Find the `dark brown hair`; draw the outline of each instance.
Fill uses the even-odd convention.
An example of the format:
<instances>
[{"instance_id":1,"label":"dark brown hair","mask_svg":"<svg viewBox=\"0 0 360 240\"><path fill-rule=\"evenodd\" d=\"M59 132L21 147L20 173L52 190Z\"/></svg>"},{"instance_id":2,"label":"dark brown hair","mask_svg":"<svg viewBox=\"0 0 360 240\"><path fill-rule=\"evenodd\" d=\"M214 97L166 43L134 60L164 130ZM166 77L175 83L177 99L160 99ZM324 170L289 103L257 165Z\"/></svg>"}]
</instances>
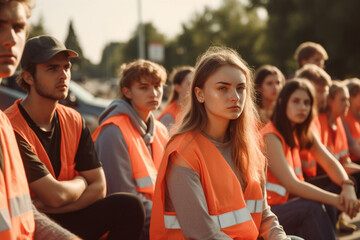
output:
<instances>
[{"instance_id":1,"label":"dark brown hair","mask_svg":"<svg viewBox=\"0 0 360 240\"><path fill-rule=\"evenodd\" d=\"M171 74L170 75L169 80L171 91L169 97L168 103L171 103L177 100L178 100L179 96L178 92L175 91L174 85L181 85L186 76L190 73L194 72L194 68L190 66L179 66L181 67L174 68Z\"/></svg>"},{"instance_id":2,"label":"dark brown hair","mask_svg":"<svg viewBox=\"0 0 360 240\"><path fill-rule=\"evenodd\" d=\"M325 49L320 44L313 42L305 42L301 44L300 44L296 50L294 55L294 59L298 61L299 66L301 67L301 62L302 60L306 60L310 58L316 54L317 53L318 53L326 60L328 59L328 55Z\"/></svg>"},{"instance_id":3,"label":"dark brown hair","mask_svg":"<svg viewBox=\"0 0 360 240\"><path fill-rule=\"evenodd\" d=\"M295 76L297 78L304 78L317 85L325 86L329 86L330 87L332 83L331 77L330 76L326 71L314 64L307 64L303 66L303 67L296 71Z\"/></svg>"},{"instance_id":4,"label":"dark brown hair","mask_svg":"<svg viewBox=\"0 0 360 240\"><path fill-rule=\"evenodd\" d=\"M284 139L287 145L293 148L297 145L293 136L294 132L299 142L300 148L310 149L313 143L313 136L309 130L310 124L313 118L316 114L316 107L314 91L315 91L313 86L308 80L296 78L289 81L285 84L278 97L273 114L271 120ZM288 102L291 96L295 91L300 89L307 92L310 98L311 110L308 116L304 122L300 124L296 124L293 128L290 120L289 120L287 116L287 108Z\"/></svg>"},{"instance_id":5,"label":"dark brown hair","mask_svg":"<svg viewBox=\"0 0 360 240\"><path fill-rule=\"evenodd\" d=\"M360 92L360 79L358 78L353 78L345 80L344 80L347 87L349 91L350 96L352 97L356 97Z\"/></svg>"},{"instance_id":6,"label":"dark brown hair","mask_svg":"<svg viewBox=\"0 0 360 240\"><path fill-rule=\"evenodd\" d=\"M263 106L262 99L262 95L260 90L264 81L267 76L275 74L279 77L282 84L285 84L285 78L282 72L276 67L272 65L264 65L262 66L256 70L254 79L256 94L256 103L259 108L262 108Z\"/></svg>"}]
</instances>

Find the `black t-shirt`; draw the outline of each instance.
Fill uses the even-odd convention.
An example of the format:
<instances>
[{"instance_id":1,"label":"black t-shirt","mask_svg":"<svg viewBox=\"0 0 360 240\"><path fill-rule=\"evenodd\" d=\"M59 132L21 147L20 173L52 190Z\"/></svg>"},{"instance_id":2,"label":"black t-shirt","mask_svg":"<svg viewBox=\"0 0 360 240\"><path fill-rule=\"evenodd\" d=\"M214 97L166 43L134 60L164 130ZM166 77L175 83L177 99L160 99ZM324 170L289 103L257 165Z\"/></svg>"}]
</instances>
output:
<instances>
[{"instance_id":1,"label":"black t-shirt","mask_svg":"<svg viewBox=\"0 0 360 240\"><path fill-rule=\"evenodd\" d=\"M56 111L52 122L52 126L50 132L43 131L30 117L21 104L18 104L20 112L30 127L38 137L46 152L51 162L56 178L59 176L61 165L60 151L61 147L61 131L57 112ZM75 158L75 169L80 172L97 168L101 166L100 162L95 151L94 146L89 129L86 126L84 120L83 120L81 136ZM15 132L15 135L19 146L20 152L24 165L27 178L29 183L39 179L49 174L49 171L34 152L31 151L31 147L29 145L20 135Z\"/></svg>"}]
</instances>

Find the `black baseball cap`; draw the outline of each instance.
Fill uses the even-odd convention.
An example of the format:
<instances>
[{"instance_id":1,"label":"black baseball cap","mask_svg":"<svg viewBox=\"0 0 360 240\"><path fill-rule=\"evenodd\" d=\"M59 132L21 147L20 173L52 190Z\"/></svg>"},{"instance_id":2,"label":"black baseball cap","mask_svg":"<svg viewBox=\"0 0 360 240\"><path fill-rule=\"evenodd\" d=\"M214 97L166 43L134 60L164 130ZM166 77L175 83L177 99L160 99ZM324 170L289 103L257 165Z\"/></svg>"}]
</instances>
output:
<instances>
[{"instance_id":1,"label":"black baseball cap","mask_svg":"<svg viewBox=\"0 0 360 240\"><path fill-rule=\"evenodd\" d=\"M47 62L57 54L61 52L67 52L70 58L79 56L77 52L66 48L62 42L51 36L41 35L43 36L37 36L30 39L26 42L23 54L21 61L21 65L22 69L26 69L32 64L39 64Z\"/></svg>"}]
</instances>

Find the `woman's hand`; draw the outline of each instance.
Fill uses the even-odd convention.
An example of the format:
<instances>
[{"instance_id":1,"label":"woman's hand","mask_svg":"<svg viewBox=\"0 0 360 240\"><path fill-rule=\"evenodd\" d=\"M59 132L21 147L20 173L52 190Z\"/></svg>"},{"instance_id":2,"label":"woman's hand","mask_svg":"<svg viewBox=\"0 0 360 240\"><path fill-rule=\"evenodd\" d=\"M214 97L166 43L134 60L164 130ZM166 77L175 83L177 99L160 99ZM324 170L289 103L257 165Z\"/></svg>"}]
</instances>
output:
<instances>
[{"instance_id":1,"label":"woman's hand","mask_svg":"<svg viewBox=\"0 0 360 240\"><path fill-rule=\"evenodd\" d=\"M360 209L360 203L358 199L356 197L355 191L353 186L348 184L343 184L343 187L341 192L339 196L339 202L342 207L343 208L339 210L343 210L346 214L348 214L350 218L354 218L356 216Z\"/></svg>"}]
</instances>

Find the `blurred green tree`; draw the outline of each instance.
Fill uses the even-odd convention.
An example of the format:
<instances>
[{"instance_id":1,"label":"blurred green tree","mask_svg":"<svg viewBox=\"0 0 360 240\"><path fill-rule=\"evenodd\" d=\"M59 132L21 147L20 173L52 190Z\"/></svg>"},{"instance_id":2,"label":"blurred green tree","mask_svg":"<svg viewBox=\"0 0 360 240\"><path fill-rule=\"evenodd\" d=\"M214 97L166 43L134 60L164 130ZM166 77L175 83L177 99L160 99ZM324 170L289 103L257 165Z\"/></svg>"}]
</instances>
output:
<instances>
[{"instance_id":1,"label":"blurred green tree","mask_svg":"<svg viewBox=\"0 0 360 240\"><path fill-rule=\"evenodd\" d=\"M309 0L250 0L251 7L265 7L268 13L268 19L266 31L266 42L264 40L263 51L270 55L273 64L284 70L284 73L289 74L293 72L298 66L293 57L295 50L299 44L305 41L313 41L319 43L328 51L329 59L326 63L326 69L333 78L341 79L353 76L359 76L360 72L357 61L360 59L360 33L358 30L358 24L360 21L360 15L357 13L360 8L360 1L352 0L339 1L333 0L319 0L315 1Z\"/></svg>"},{"instance_id":2,"label":"blurred green tree","mask_svg":"<svg viewBox=\"0 0 360 240\"><path fill-rule=\"evenodd\" d=\"M212 9L208 7L204 8L203 12L195 14L189 22L182 25L182 33L178 35L176 39L169 43L167 51L167 59L170 58L171 64L166 65L168 67L186 64L193 65L199 55L205 51L210 46L226 46L236 49L247 62L252 66L256 66L263 62L267 61L268 57L260 52L262 41L264 38L263 33L265 26L265 21L258 16L257 9L247 9L243 3L237 0L223 0L222 5L217 9Z\"/></svg>"},{"instance_id":3,"label":"blurred green tree","mask_svg":"<svg viewBox=\"0 0 360 240\"><path fill-rule=\"evenodd\" d=\"M120 65L124 62L123 57L123 50L125 46L125 43L113 42L106 45L103 51L101 61L99 65L99 69L102 77L108 78L112 78L117 76L118 74L118 69Z\"/></svg>"},{"instance_id":4,"label":"blurred green tree","mask_svg":"<svg viewBox=\"0 0 360 240\"><path fill-rule=\"evenodd\" d=\"M72 75L74 80L79 81L80 81L85 74L85 71L86 65L90 63L85 57L84 55L78 39L73 26L73 22L72 19L69 23L68 33L65 41L65 45L66 47L75 51L79 54L79 58L74 58L71 60L72 64Z\"/></svg>"},{"instance_id":5,"label":"blurred green tree","mask_svg":"<svg viewBox=\"0 0 360 240\"><path fill-rule=\"evenodd\" d=\"M152 23L144 23L145 47L146 58L148 58L148 44L151 42L156 42L164 44L165 48L165 61L161 63L170 72L172 68L181 65L194 65L198 56L206 50L209 46L216 45L228 46L238 50L244 59L252 66L256 66L269 61L269 56L261 52L264 39L265 20L261 19L258 14L257 9L249 9L242 3L238 0L223 0L222 5L217 9L212 9L205 7L203 11L194 15L188 22L182 24L182 32L172 40L167 40L163 34L158 32ZM110 76L116 73L116 65L119 66L124 62L132 61L138 57L138 33L136 29L130 39L124 45L113 43L104 48L103 53L103 57L96 73L104 73L104 76Z\"/></svg>"},{"instance_id":6,"label":"blurred green tree","mask_svg":"<svg viewBox=\"0 0 360 240\"><path fill-rule=\"evenodd\" d=\"M28 38L30 38L41 35L46 35L46 31L44 27L44 20L42 14L36 24L31 24L30 31Z\"/></svg>"}]
</instances>

